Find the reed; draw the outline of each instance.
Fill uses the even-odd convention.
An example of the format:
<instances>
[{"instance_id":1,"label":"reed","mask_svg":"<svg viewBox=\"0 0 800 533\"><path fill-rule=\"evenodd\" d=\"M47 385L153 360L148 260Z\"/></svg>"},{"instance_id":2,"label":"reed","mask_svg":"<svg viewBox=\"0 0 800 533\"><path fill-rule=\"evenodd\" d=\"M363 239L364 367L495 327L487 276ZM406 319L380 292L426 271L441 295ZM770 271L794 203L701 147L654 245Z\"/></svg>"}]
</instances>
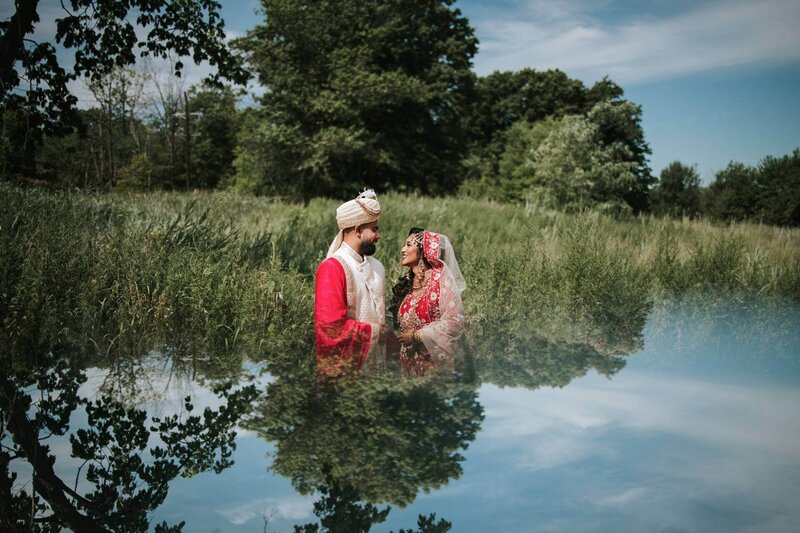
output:
<instances>
[{"instance_id":1,"label":"reed","mask_svg":"<svg viewBox=\"0 0 800 533\"><path fill-rule=\"evenodd\" d=\"M20 189L0 184L0 273L0 318L3 322L2 343L24 355L61 344L84 345L105 353L136 345L142 352L157 344L203 346L210 354L229 353L240 345L253 356L291 361L312 351L313 274L336 231L333 214L339 201L318 199L305 206L223 192L90 195ZM501 351L538 340L592 343L600 352L634 350L650 306L664 295L716 290L800 299L800 231L749 224L719 225L693 220L672 221L648 217L620 221L595 213L572 214L459 198L429 198L397 194L382 195L381 241L377 256L387 267L387 286L402 273L398 253L410 226L421 226L450 235L469 286L464 298L472 335Z\"/></svg>"},{"instance_id":2,"label":"reed","mask_svg":"<svg viewBox=\"0 0 800 533\"><path fill-rule=\"evenodd\" d=\"M274 247L254 247L255 238L244 238L234 225L193 201L175 203L174 210L149 213L136 204L119 198L44 193L3 187L0 232L4 253L0 262L0 312L3 323L2 342L18 364L29 364L32 357L63 345L85 347L99 353L145 353L157 346L196 346L214 356L233 351L237 344L257 347L260 354L311 353L311 335L306 329L313 301L307 277L282 266Z\"/></svg>"}]
</instances>

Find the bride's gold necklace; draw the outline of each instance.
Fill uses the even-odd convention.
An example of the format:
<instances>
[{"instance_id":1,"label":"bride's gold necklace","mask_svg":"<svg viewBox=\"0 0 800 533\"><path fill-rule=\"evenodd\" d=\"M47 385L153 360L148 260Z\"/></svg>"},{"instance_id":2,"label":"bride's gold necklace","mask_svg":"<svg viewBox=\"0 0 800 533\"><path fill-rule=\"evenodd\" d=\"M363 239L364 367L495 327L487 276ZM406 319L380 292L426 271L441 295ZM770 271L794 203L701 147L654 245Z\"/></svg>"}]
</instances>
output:
<instances>
[{"instance_id":1,"label":"bride's gold necklace","mask_svg":"<svg viewBox=\"0 0 800 533\"><path fill-rule=\"evenodd\" d=\"M423 289L427 284L427 271L421 275L415 276L412 286L412 291L417 291Z\"/></svg>"}]
</instances>

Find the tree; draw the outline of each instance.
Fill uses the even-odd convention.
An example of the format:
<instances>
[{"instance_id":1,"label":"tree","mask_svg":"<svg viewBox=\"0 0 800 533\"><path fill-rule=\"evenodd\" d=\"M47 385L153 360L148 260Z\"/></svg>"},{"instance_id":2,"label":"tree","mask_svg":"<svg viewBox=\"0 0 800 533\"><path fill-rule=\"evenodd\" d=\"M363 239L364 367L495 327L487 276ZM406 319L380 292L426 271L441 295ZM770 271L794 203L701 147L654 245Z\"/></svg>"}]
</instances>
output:
<instances>
[{"instance_id":1,"label":"tree","mask_svg":"<svg viewBox=\"0 0 800 533\"><path fill-rule=\"evenodd\" d=\"M31 123L28 116L23 110L15 108L0 108L0 177L31 175L35 174L35 164L37 145L37 140L30 130Z\"/></svg>"},{"instance_id":2,"label":"tree","mask_svg":"<svg viewBox=\"0 0 800 533\"><path fill-rule=\"evenodd\" d=\"M762 192L759 199L759 210L765 223L789 226L800 226L800 148L796 148L791 154L780 157L767 156L758 165L758 185Z\"/></svg>"},{"instance_id":3,"label":"tree","mask_svg":"<svg viewBox=\"0 0 800 533\"><path fill-rule=\"evenodd\" d=\"M629 183L622 195L625 202L635 213L648 209L647 194L653 181L647 160L650 150L645 140L641 124L641 107L623 99L623 89L608 78L604 78L587 89L580 80L571 79L559 70L541 71L524 69L517 72L496 72L477 80L474 100L465 119L465 126L470 136L470 156L467 162L469 179L462 189L466 194L509 199L508 193L519 199L520 171L511 169L525 150L532 151L540 144L542 128L541 121L559 119L569 115L584 116L596 126L599 140L618 162L630 162L637 179ZM539 132L526 141L535 130Z\"/></svg>"},{"instance_id":4,"label":"tree","mask_svg":"<svg viewBox=\"0 0 800 533\"><path fill-rule=\"evenodd\" d=\"M136 115L140 108L146 77L133 69L115 68L104 75L89 82L89 88L99 108L99 141L96 147L101 152L102 164L105 169L101 183L115 185L118 169L130 160L134 151L141 153L141 145L137 131ZM134 141L137 146L133 146Z\"/></svg>"},{"instance_id":5,"label":"tree","mask_svg":"<svg viewBox=\"0 0 800 533\"><path fill-rule=\"evenodd\" d=\"M534 163L531 156L557 125L558 121L550 117L531 124L524 120L520 120L509 128L505 134L505 149L500 157L496 180L484 174L479 182L485 189L478 195L500 201L520 201L525 199L530 185L529 178L535 170L531 167Z\"/></svg>"},{"instance_id":6,"label":"tree","mask_svg":"<svg viewBox=\"0 0 800 533\"><path fill-rule=\"evenodd\" d=\"M547 117L559 118L567 114L581 114L587 112L587 93L584 84L579 80L569 78L565 73L559 70L538 71L528 68L517 71L497 71L489 75L478 78L475 87L473 102L465 119L465 126L469 132L471 142L481 158L488 158L493 171L497 170L496 166L505 147L505 135L513 125L523 121L530 123L537 122Z\"/></svg>"},{"instance_id":7,"label":"tree","mask_svg":"<svg viewBox=\"0 0 800 533\"><path fill-rule=\"evenodd\" d=\"M652 193L652 209L655 214L675 217L680 216L696 216L700 209L700 177L695 166L688 166L678 161L674 161L661 171L659 181Z\"/></svg>"},{"instance_id":8,"label":"tree","mask_svg":"<svg viewBox=\"0 0 800 533\"><path fill-rule=\"evenodd\" d=\"M570 78L561 70L538 71L528 68L517 71L498 71L477 79L472 102L465 120L465 126L468 131L473 150L478 152L482 158L488 158L494 170L505 147L505 136L513 125L523 121L533 124L548 117L555 118L573 114L585 114L596 104L603 101L622 101L623 90L611 80L604 78L587 89L580 80Z\"/></svg>"},{"instance_id":9,"label":"tree","mask_svg":"<svg viewBox=\"0 0 800 533\"><path fill-rule=\"evenodd\" d=\"M560 208L575 209L600 206L616 211L629 209L624 200L624 195L636 185L635 164L627 160L630 154L624 145L603 145L600 128L589 119L578 116L567 116L562 119L558 125L533 153L533 166L532 185L536 194L545 202Z\"/></svg>"},{"instance_id":10,"label":"tree","mask_svg":"<svg viewBox=\"0 0 800 533\"><path fill-rule=\"evenodd\" d=\"M75 99L68 87L69 82L84 75L95 82L117 67L134 64L137 57L167 57L172 51L180 56L191 56L195 62L207 61L218 68L211 81L218 82L222 77L242 84L248 77L239 60L226 47L222 20L219 15L219 3L214 0L117 0L98 2L91 0L74 0L63 2L64 16L56 20L55 43L75 52L73 66L65 70L57 56L55 46L49 42L35 42L29 38L40 19L39 0L15 0L12 17L0 22L0 111L2 115L18 113L25 117L27 148L45 132L54 133L72 129L75 121ZM29 167L4 162L4 170L28 171ZM181 73L183 65L177 61L174 72Z\"/></svg>"},{"instance_id":11,"label":"tree","mask_svg":"<svg viewBox=\"0 0 800 533\"><path fill-rule=\"evenodd\" d=\"M655 180L651 174L647 158L650 153L650 149L641 126L642 107L626 100L601 100L592 106L587 115L589 120L597 126L602 144L613 153L616 161L630 163L636 179L624 185L625 189L622 193L622 197L635 214L649 210L649 191ZM600 95L609 91L614 94L613 87L595 87Z\"/></svg>"},{"instance_id":12,"label":"tree","mask_svg":"<svg viewBox=\"0 0 800 533\"><path fill-rule=\"evenodd\" d=\"M176 75L173 67L175 60L170 58L170 69L162 72L155 72L153 76L153 92L150 106L152 115L151 124L158 133L163 144L154 156L154 161L159 182L163 184L172 183L180 172L180 160L178 152L180 142L179 133L181 128L183 100L182 96L185 91L185 80Z\"/></svg>"},{"instance_id":13,"label":"tree","mask_svg":"<svg viewBox=\"0 0 800 533\"><path fill-rule=\"evenodd\" d=\"M758 213L758 207L760 191L757 181L757 170L751 167L738 162L730 162L726 168L716 173L714 181L709 185L706 194L706 204L704 210L711 217L722 220L747 220L755 218Z\"/></svg>"},{"instance_id":14,"label":"tree","mask_svg":"<svg viewBox=\"0 0 800 533\"><path fill-rule=\"evenodd\" d=\"M193 116L198 116L192 122L192 152L193 186L213 188L234 174L233 162L239 125L239 118L236 106L237 96L230 87L219 88L209 87L192 87L189 92L189 107Z\"/></svg>"},{"instance_id":15,"label":"tree","mask_svg":"<svg viewBox=\"0 0 800 533\"><path fill-rule=\"evenodd\" d=\"M484 417L473 385L431 381L398 381L395 375L362 376L354 381L341 380L331 387L324 383L318 386L314 374L288 376L280 369L273 367L281 377L270 385L266 395L247 422L247 427L276 444L271 470L292 480L293 485L303 494L326 484L326 473L331 472L341 487L349 487L362 500L373 503L386 502L404 506L413 502L420 490L430 491L461 475L461 453L475 437Z\"/></svg>"},{"instance_id":16,"label":"tree","mask_svg":"<svg viewBox=\"0 0 800 533\"><path fill-rule=\"evenodd\" d=\"M318 501L314 503L314 514L320 518L320 524L310 523L294 527L295 533L368 533L374 524L384 522L389 514L391 506L380 510L371 503L359 503L360 497L352 487L333 478L330 472L330 468L324 468L325 482L316 488L320 495Z\"/></svg>"},{"instance_id":17,"label":"tree","mask_svg":"<svg viewBox=\"0 0 800 533\"><path fill-rule=\"evenodd\" d=\"M38 109L51 119L60 118L57 112L74 104L74 97L70 97L66 82L84 75L96 81L115 67L134 64L136 55L167 58L171 50L182 56L191 56L195 62L206 61L219 69L213 80L224 78L244 82L248 77L235 56L231 55L225 45L224 22L219 15L219 3L214 0L196 0L192 2L177 0L118 0L103 2L91 0L72 0L64 8L65 16L57 20L56 43L75 50L74 65L69 72L61 66L51 43L35 43L25 37L33 32L40 19L38 0L15 0L15 13L7 20L0 22L0 97L3 104L25 102L29 110ZM177 73L181 73L183 65L179 62L174 65ZM137 28L147 32L142 39L136 32ZM15 89L21 89L24 95L14 94Z\"/></svg>"},{"instance_id":18,"label":"tree","mask_svg":"<svg viewBox=\"0 0 800 533\"><path fill-rule=\"evenodd\" d=\"M723 220L757 220L770 224L792 226L800 226L800 149L795 149L792 154L779 157L768 156L761 160L755 168L739 162L732 162L723 170L717 173L713 182L703 191L704 201L703 212L709 216Z\"/></svg>"},{"instance_id":19,"label":"tree","mask_svg":"<svg viewBox=\"0 0 800 533\"><path fill-rule=\"evenodd\" d=\"M360 503L360 497L356 491L345 483L337 481L330 473L330 468L325 468L325 482L316 488L319 493L319 498L314 504L314 514L319 518L320 523L309 523L294 526L294 533L368 533L374 524L381 523L385 521L391 509L390 505L381 510L369 502ZM436 521L436 515L433 513L427 516L419 515L417 523L420 530L400 529L398 533L447 533L452 527L451 523L443 519Z\"/></svg>"},{"instance_id":20,"label":"tree","mask_svg":"<svg viewBox=\"0 0 800 533\"><path fill-rule=\"evenodd\" d=\"M602 102L595 105L587 116L567 115L556 121L543 121L532 124L521 122L510 129L505 150L501 158L500 175L497 186L506 192L508 199L534 201L554 208L575 210L590 207L600 207L613 212L628 211L635 208L627 202L629 193L642 189L643 185L638 173L638 166L627 143L620 139L609 142L604 138L603 125L610 122L624 123L635 106L628 102L618 103Z\"/></svg>"},{"instance_id":21,"label":"tree","mask_svg":"<svg viewBox=\"0 0 800 533\"><path fill-rule=\"evenodd\" d=\"M452 5L454 0L421 0L367 1L337 0L311 1L280 0L263 2L265 21L236 43L247 55L265 89L259 121L243 129L250 134L237 158L237 168L248 183L257 178L254 188L262 192L286 194L306 199L312 196L352 193L365 183L380 187L440 194L459 184L460 166L465 144L459 116L474 76L469 68L478 43L467 20Z\"/></svg>"},{"instance_id":22,"label":"tree","mask_svg":"<svg viewBox=\"0 0 800 533\"><path fill-rule=\"evenodd\" d=\"M78 111L74 131L57 135L45 135L36 154L36 168L24 174L34 175L43 180L61 186L91 188L99 187L104 183L105 169L103 164L105 159L101 134L102 128L102 117L99 108Z\"/></svg>"}]
</instances>

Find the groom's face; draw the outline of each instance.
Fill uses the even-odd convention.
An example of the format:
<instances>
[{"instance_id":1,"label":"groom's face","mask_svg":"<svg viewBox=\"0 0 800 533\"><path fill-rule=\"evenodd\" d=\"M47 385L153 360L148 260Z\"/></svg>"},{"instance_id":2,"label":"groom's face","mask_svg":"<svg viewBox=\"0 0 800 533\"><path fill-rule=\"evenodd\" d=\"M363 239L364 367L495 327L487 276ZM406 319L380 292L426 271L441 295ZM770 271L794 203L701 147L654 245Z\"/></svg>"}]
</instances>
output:
<instances>
[{"instance_id":1,"label":"groom's face","mask_svg":"<svg viewBox=\"0 0 800 533\"><path fill-rule=\"evenodd\" d=\"M378 222L373 222L362 225L356 230L360 233L361 253L365 256L371 256L376 252L377 244L380 238Z\"/></svg>"}]
</instances>

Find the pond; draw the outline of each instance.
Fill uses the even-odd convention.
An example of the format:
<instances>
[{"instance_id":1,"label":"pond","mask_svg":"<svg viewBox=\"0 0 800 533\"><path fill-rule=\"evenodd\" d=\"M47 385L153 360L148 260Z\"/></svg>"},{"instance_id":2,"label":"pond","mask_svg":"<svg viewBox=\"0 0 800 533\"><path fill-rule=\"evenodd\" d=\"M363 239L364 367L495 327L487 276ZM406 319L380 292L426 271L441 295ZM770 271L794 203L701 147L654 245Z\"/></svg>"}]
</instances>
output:
<instances>
[{"instance_id":1,"label":"pond","mask_svg":"<svg viewBox=\"0 0 800 533\"><path fill-rule=\"evenodd\" d=\"M560 342L552 335L529 344L529 351L509 350L505 343L474 354L472 368L455 381L402 379L392 372L326 386L293 369L243 359L225 364L240 366L238 388L255 383L257 398L228 397L241 410L231 465L214 474L212 465L198 465L171 480L165 501L147 514L150 524L185 522L184 531L292 531L295 525L320 523L338 531L418 529L418 520L436 513L430 524L446 520L455 532L513 531L726 530L792 531L800 518L800 352L800 306L790 301L697 295L655 302L641 331L630 333L630 339L609 343L608 324L583 339ZM208 353L185 360L178 354L152 353L142 359L88 369L75 395L97 401L103 391L127 405L136 405L162 420L177 412L187 417L183 397L190 397L196 414L207 405L216 409L227 402L211 389L220 381L202 362L215 357ZM46 441L56 459L54 473L79 492L89 489L84 461L72 458L66 437ZM19 474L16 487L30 485L30 465L13 460L11 470ZM68 435L87 425L86 407L79 407L72 415ZM188 440L203 438L200 430ZM224 464L225 453L214 452ZM29 385L26 392L41 394Z\"/></svg>"}]
</instances>

